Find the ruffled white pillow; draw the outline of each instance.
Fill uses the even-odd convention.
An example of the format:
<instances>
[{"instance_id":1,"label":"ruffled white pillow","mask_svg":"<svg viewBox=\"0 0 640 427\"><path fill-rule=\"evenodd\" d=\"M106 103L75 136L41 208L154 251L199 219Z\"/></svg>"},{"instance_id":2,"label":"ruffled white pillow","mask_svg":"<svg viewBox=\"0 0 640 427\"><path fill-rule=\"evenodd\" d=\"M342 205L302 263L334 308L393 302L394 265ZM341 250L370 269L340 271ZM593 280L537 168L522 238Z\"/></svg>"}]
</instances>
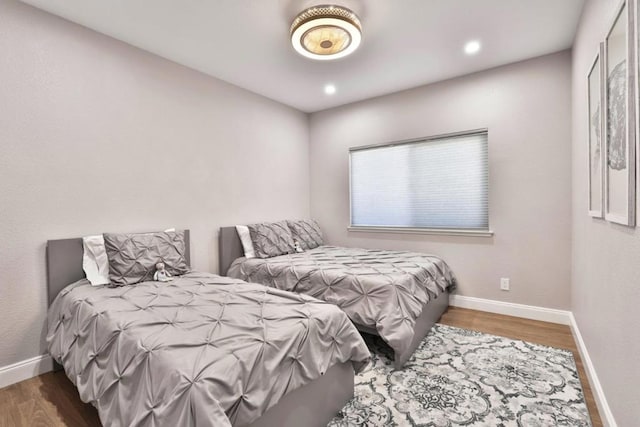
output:
<instances>
[{"instance_id":1,"label":"ruffled white pillow","mask_svg":"<svg viewBox=\"0 0 640 427\"><path fill-rule=\"evenodd\" d=\"M83 255L83 267L86 277L93 286L97 286L109 284L109 265L103 235L95 235L83 237L83 246L84 250Z\"/></svg>"},{"instance_id":2,"label":"ruffled white pillow","mask_svg":"<svg viewBox=\"0 0 640 427\"><path fill-rule=\"evenodd\" d=\"M242 225L236 225L236 229L241 241L244 250L244 254L246 258L255 258L255 252L253 244L248 226Z\"/></svg>"}]
</instances>

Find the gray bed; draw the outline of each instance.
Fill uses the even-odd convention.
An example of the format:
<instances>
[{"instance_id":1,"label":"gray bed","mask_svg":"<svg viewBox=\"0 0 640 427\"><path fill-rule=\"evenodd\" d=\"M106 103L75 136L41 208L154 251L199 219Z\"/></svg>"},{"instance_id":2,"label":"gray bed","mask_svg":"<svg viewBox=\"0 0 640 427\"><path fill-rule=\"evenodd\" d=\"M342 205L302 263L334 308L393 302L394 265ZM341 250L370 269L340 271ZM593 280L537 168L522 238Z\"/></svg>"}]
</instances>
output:
<instances>
[{"instance_id":1,"label":"gray bed","mask_svg":"<svg viewBox=\"0 0 640 427\"><path fill-rule=\"evenodd\" d=\"M369 351L344 313L329 304L316 302L310 298L212 274L191 272L168 283L148 282L122 287L92 287L84 278L82 267L82 238L47 241L47 271L49 310L47 341L50 352L79 390L81 398L97 407L104 425L173 425L274 427L279 426L325 426L353 395L354 371L362 369L369 357ZM189 261L189 231L184 234Z\"/></svg>"},{"instance_id":2,"label":"gray bed","mask_svg":"<svg viewBox=\"0 0 640 427\"><path fill-rule=\"evenodd\" d=\"M436 256L403 251L368 250L324 245L304 252L267 258L244 258L243 249L235 227L222 227L219 236L220 273L232 277L266 285L280 289L305 294L337 305L346 313L359 330L365 332L380 335L395 352L395 367L400 369L413 353L428 331L447 309L450 291L455 288L455 277L446 263Z\"/></svg>"}]
</instances>

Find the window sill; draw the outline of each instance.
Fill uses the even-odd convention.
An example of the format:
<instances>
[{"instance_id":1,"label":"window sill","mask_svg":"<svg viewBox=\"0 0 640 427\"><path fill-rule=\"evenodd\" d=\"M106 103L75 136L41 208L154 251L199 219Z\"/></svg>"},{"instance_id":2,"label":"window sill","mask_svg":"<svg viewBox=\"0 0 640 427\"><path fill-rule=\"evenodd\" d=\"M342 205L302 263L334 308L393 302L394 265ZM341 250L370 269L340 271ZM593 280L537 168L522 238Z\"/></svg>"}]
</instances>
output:
<instances>
[{"instance_id":1,"label":"window sill","mask_svg":"<svg viewBox=\"0 0 640 427\"><path fill-rule=\"evenodd\" d=\"M456 229L440 229L420 228L398 227L366 226L350 226L346 229L350 232L368 232L381 233L414 234L439 235L450 236L484 237L492 237L494 233L490 230L478 230Z\"/></svg>"}]
</instances>

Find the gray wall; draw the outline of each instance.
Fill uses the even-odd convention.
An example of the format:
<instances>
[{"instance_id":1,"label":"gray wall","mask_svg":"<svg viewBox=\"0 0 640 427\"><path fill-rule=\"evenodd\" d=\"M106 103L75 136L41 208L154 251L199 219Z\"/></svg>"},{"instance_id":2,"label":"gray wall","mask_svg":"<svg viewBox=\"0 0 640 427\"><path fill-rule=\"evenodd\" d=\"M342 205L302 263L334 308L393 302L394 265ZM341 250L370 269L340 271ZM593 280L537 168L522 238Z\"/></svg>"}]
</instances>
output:
<instances>
[{"instance_id":1,"label":"gray wall","mask_svg":"<svg viewBox=\"0 0 640 427\"><path fill-rule=\"evenodd\" d=\"M571 56L569 50L515 64L318 113L311 114L311 215L318 219L331 243L351 246L413 250L441 255L451 266L460 280L459 294L469 296L562 309L570 307L571 131L570 120ZM348 147L474 129L489 128L490 172L490 226L496 232L493 238L389 234L349 232ZM499 289L499 277L510 277L512 291L505 292Z\"/></svg>"},{"instance_id":2,"label":"gray wall","mask_svg":"<svg viewBox=\"0 0 640 427\"><path fill-rule=\"evenodd\" d=\"M234 223L309 216L308 153L308 117L302 113L162 59L13 1L0 0L0 314L0 367L44 353L41 338L46 314L45 247L46 239L67 238L108 231L144 231L174 226L192 229L193 267L214 272L217 267L217 227Z\"/></svg>"},{"instance_id":3,"label":"gray wall","mask_svg":"<svg viewBox=\"0 0 640 427\"><path fill-rule=\"evenodd\" d=\"M614 416L619 426L637 426L640 419L640 393L637 388L640 381L640 276L640 228L632 229L589 217L587 213L588 197L588 109L586 86L586 76L597 51L599 42L603 40L618 4L618 0L593 0L586 3L574 45L573 56L573 252L572 309Z\"/></svg>"}]
</instances>

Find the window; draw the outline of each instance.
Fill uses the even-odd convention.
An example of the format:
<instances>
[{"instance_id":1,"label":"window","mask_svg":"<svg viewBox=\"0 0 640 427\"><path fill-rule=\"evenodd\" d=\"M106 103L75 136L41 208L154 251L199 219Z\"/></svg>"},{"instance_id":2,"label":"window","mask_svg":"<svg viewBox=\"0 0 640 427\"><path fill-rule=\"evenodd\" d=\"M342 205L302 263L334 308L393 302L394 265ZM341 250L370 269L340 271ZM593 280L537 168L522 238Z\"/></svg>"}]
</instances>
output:
<instances>
[{"instance_id":1,"label":"window","mask_svg":"<svg viewBox=\"0 0 640 427\"><path fill-rule=\"evenodd\" d=\"M489 234L488 209L488 132L483 130L396 143L354 148L350 149L350 171L351 229L390 229L443 232L447 230L455 232Z\"/></svg>"}]
</instances>

